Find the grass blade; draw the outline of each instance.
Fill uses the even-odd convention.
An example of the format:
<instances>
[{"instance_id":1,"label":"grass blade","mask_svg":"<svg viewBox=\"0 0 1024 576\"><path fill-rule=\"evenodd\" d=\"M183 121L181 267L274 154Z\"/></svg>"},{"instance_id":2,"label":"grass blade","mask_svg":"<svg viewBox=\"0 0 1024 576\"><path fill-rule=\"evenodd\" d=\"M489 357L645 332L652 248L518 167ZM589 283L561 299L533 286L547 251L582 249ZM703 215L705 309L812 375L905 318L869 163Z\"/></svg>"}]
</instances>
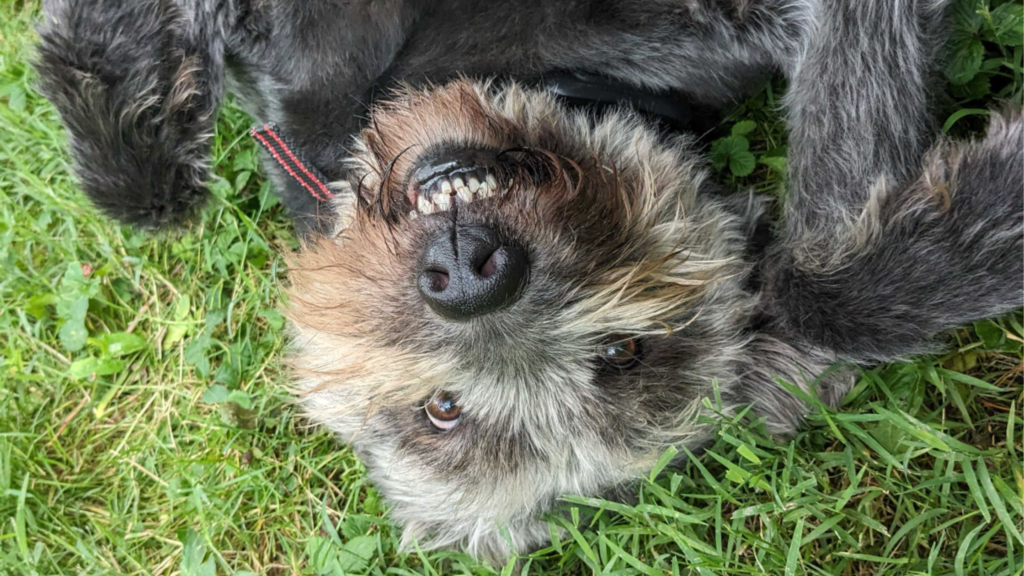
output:
<instances>
[{"instance_id":1,"label":"grass blade","mask_svg":"<svg viewBox=\"0 0 1024 576\"><path fill-rule=\"evenodd\" d=\"M970 550L971 544L977 535L986 525L982 524L976 527L970 532L966 536L959 547L954 560L954 569L956 576L966 576L964 569L964 564L966 556Z\"/></svg>"},{"instance_id":2,"label":"grass blade","mask_svg":"<svg viewBox=\"0 0 1024 576\"><path fill-rule=\"evenodd\" d=\"M958 110L949 116L943 126L942 131L944 134L949 132L949 131L956 122L965 117L975 115L988 115L989 111L985 109L969 108L971 109L964 109Z\"/></svg>"},{"instance_id":3,"label":"grass blade","mask_svg":"<svg viewBox=\"0 0 1024 576\"><path fill-rule=\"evenodd\" d=\"M947 509L939 508L930 510L922 514L915 516L905 523L890 539L883 554L885 556L889 556L894 549L900 542L905 535L920 525L935 517L947 513Z\"/></svg>"},{"instance_id":4,"label":"grass blade","mask_svg":"<svg viewBox=\"0 0 1024 576\"><path fill-rule=\"evenodd\" d=\"M655 569L643 563L620 547L611 540L602 534L600 537L604 543L615 555L623 560L628 564L648 576L664 576L663 572Z\"/></svg>"},{"instance_id":5,"label":"grass blade","mask_svg":"<svg viewBox=\"0 0 1024 576\"><path fill-rule=\"evenodd\" d=\"M795 576L797 567L803 534L804 519L802 517L797 520L787 556L787 560L785 568L785 576Z\"/></svg>"},{"instance_id":6,"label":"grass blade","mask_svg":"<svg viewBox=\"0 0 1024 576\"><path fill-rule=\"evenodd\" d=\"M977 476L981 486L987 495L996 513L1008 535L1024 545L1024 539L1009 514L1004 504L1002 499L993 485L986 465L984 459L978 458L976 468Z\"/></svg>"},{"instance_id":7,"label":"grass blade","mask_svg":"<svg viewBox=\"0 0 1024 576\"><path fill-rule=\"evenodd\" d=\"M29 483L29 476L26 474L23 479L22 487L18 494L16 511L15 516L15 533L19 551L26 563L31 561L29 555L26 526L26 504L27 490Z\"/></svg>"},{"instance_id":8,"label":"grass blade","mask_svg":"<svg viewBox=\"0 0 1024 576\"><path fill-rule=\"evenodd\" d=\"M965 461L961 463L964 472L964 476L969 488L969 492L974 500L986 523L991 521L991 515L987 506L985 497L973 468L971 461Z\"/></svg>"}]
</instances>

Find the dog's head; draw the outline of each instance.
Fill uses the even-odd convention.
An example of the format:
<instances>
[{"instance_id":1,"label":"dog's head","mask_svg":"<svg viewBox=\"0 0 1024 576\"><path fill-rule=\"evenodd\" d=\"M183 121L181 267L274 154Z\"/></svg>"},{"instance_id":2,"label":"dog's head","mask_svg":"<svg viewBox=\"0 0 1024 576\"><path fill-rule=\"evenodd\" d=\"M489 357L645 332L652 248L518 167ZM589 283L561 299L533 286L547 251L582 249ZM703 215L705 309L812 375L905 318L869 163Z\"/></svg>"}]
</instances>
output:
<instances>
[{"instance_id":1,"label":"dog's head","mask_svg":"<svg viewBox=\"0 0 1024 576\"><path fill-rule=\"evenodd\" d=\"M737 327L749 309L741 289L743 240L736 219L713 199L697 196L705 175L683 139L665 139L627 111L594 118L561 108L551 95L510 85L502 88L461 80L441 88L404 92L376 109L354 148L349 182L338 183L337 234L312 242L292 264L290 298L295 367L307 412L351 444L392 506L391 516L406 525L405 539L424 545L460 547L493 560L544 543L550 531L541 518L564 493L600 495L645 473L667 447L695 434L694 413L715 378L723 378L743 336Z\"/></svg>"}]
</instances>

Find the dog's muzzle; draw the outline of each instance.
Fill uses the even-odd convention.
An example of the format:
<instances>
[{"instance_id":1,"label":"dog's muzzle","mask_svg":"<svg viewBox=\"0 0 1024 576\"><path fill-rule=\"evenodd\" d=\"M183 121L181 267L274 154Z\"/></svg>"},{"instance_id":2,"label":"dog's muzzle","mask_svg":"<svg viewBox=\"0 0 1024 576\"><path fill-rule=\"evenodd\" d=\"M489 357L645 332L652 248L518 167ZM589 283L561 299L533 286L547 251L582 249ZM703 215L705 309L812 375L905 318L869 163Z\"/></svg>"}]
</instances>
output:
<instances>
[{"instance_id":1,"label":"dog's muzzle","mask_svg":"<svg viewBox=\"0 0 1024 576\"><path fill-rule=\"evenodd\" d=\"M488 226L463 223L453 218L451 223L430 239L422 253L417 281L419 291L425 301L438 315L453 321L463 321L505 308L515 302L521 295L527 282L529 264L523 249L502 237ZM432 205L441 197L447 196L442 207L434 206L446 210L456 204L467 204L495 193L487 183L488 179L497 184L490 172L494 155L482 151L464 150L426 160L416 169L410 187L418 196L417 200L430 199ZM468 189L467 180L474 183L473 190Z\"/></svg>"}]
</instances>

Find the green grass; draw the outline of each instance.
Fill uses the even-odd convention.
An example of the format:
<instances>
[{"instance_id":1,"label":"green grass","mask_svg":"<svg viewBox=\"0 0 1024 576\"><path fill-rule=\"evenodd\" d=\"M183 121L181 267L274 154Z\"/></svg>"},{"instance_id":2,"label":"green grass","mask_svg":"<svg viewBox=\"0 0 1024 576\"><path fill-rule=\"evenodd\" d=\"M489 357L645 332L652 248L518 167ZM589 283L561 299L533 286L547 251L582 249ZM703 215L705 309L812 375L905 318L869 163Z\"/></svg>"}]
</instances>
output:
<instances>
[{"instance_id":1,"label":"green grass","mask_svg":"<svg viewBox=\"0 0 1024 576\"><path fill-rule=\"evenodd\" d=\"M570 497L564 538L511 566L492 569L450 552L396 554L398 531L352 453L301 419L284 386L282 317L275 311L286 272L282 256L298 244L257 167L255 146L243 135L250 120L231 107L222 114L213 152L218 177L216 193L202 217L181 233L153 235L114 225L89 207L72 178L62 129L54 111L33 89L32 54L35 2L3 0L0 11L0 574L288 575L293 574L906 574L1015 575L1024 571L1022 528L1022 331L1020 314L957 330L950 353L865 372L839 412L816 409L804 430L789 440L770 439L749 426L725 422L711 451L640 486L636 507ZM999 27L1019 13L1019 2L976 15L982 0L965 0L953 49L946 115L955 134L977 130L985 120L977 112L1003 97L1020 104L1021 37ZM778 158L785 155L783 128L774 105L780 89L776 84L741 106L729 121L754 120L738 129L756 160L719 161L723 178L770 192L779 189ZM717 150L740 153L734 142Z\"/></svg>"}]
</instances>

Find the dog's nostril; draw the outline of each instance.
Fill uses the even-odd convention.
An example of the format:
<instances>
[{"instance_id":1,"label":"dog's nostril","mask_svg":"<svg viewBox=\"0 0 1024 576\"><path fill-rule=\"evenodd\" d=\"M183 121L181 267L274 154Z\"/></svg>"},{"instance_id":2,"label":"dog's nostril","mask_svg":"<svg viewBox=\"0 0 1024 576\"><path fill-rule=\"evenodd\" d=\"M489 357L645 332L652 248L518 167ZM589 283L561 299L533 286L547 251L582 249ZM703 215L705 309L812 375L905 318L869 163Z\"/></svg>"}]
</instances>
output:
<instances>
[{"instance_id":1,"label":"dog's nostril","mask_svg":"<svg viewBox=\"0 0 1024 576\"><path fill-rule=\"evenodd\" d=\"M490 255L487 260L483 263L477 273L483 278L489 278L494 275L497 270L498 264L496 259L497 251L493 251Z\"/></svg>"},{"instance_id":2,"label":"dog's nostril","mask_svg":"<svg viewBox=\"0 0 1024 576\"><path fill-rule=\"evenodd\" d=\"M442 292L447 288L450 282L450 276L446 271L436 270L427 270L423 273L429 279L430 289L435 292Z\"/></svg>"},{"instance_id":3,"label":"dog's nostril","mask_svg":"<svg viewBox=\"0 0 1024 576\"><path fill-rule=\"evenodd\" d=\"M446 229L437 234L426 247L420 263L420 272L417 279L419 291L424 300L438 315L451 320L464 320L498 310L518 300L527 282L529 264L522 249L501 240L495 232L485 227L460 227L454 230Z\"/></svg>"}]
</instances>

